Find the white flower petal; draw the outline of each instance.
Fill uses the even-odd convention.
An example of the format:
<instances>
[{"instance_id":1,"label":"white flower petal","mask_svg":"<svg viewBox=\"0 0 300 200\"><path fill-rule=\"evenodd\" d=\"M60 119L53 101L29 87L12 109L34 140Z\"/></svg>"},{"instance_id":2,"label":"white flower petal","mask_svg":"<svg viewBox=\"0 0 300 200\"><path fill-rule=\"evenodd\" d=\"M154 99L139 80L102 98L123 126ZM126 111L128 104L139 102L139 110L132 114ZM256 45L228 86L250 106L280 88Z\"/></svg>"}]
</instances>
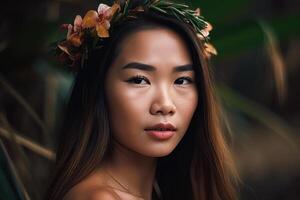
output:
<instances>
[{"instance_id":1,"label":"white flower petal","mask_svg":"<svg viewBox=\"0 0 300 200\"><path fill-rule=\"evenodd\" d=\"M74 21L74 31L76 32L80 31L82 23L82 17L79 15L77 15Z\"/></svg>"},{"instance_id":2,"label":"white flower petal","mask_svg":"<svg viewBox=\"0 0 300 200\"><path fill-rule=\"evenodd\" d=\"M97 10L99 15L104 14L109 8L110 10L110 6L109 6L105 4L103 4L101 3L98 7L98 9Z\"/></svg>"},{"instance_id":3,"label":"white flower petal","mask_svg":"<svg viewBox=\"0 0 300 200\"><path fill-rule=\"evenodd\" d=\"M200 33L197 33L197 37L201 40L204 40L203 34L202 36Z\"/></svg>"},{"instance_id":4,"label":"white flower petal","mask_svg":"<svg viewBox=\"0 0 300 200\"><path fill-rule=\"evenodd\" d=\"M202 30L200 31L201 33L204 37L208 37L209 33L209 32L205 30Z\"/></svg>"}]
</instances>

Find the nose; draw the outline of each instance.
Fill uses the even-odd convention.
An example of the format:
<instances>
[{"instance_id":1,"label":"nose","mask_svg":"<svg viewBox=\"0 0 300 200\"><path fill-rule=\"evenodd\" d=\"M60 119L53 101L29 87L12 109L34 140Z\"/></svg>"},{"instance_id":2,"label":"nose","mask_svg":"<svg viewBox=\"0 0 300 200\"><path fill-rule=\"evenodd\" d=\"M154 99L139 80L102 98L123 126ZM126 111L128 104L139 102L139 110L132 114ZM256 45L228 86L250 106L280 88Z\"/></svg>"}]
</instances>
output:
<instances>
[{"instance_id":1,"label":"nose","mask_svg":"<svg viewBox=\"0 0 300 200\"><path fill-rule=\"evenodd\" d=\"M162 115L173 115L176 111L176 107L173 101L172 100L169 89L166 88L166 89L157 90L155 93L155 97L152 99L154 99L151 105L150 112L153 115L161 114Z\"/></svg>"}]
</instances>

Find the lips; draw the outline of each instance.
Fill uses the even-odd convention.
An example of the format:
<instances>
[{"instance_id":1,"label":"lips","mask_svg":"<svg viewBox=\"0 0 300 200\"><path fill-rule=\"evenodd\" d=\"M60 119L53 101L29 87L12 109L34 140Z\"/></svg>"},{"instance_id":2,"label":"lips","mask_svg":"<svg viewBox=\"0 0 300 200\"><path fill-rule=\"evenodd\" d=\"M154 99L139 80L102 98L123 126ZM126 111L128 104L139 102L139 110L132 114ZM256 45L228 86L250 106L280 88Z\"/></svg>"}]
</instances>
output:
<instances>
[{"instance_id":1,"label":"lips","mask_svg":"<svg viewBox=\"0 0 300 200\"><path fill-rule=\"evenodd\" d=\"M173 125L169 123L163 124L165 123L160 123L158 124L157 124L151 127L144 129L147 131L151 130L162 131L176 131L175 125L174 127Z\"/></svg>"},{"instance_id":2,"label":"lips","mask_svg":"<svg viewBox=\"0 0 300 200\"><path fill-rule=\"evenodd\" d=\"M174 135L176 130L177 130L172 124L168 123L166 124L160 123L145 129L146 133L152 137L159 140L166 140L170 138Z\"/></svg>"}]
</instances>

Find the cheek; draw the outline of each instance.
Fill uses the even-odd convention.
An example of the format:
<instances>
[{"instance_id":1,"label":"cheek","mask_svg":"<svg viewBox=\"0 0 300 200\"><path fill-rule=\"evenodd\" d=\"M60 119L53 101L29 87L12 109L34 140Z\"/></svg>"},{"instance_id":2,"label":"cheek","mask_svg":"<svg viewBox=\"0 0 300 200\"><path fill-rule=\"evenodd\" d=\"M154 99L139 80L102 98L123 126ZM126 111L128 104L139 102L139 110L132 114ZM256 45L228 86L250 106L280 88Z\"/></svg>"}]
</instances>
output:
<instances>
[{"instance_id":1,"label":"cheek","mask_svg":"<svg viewBox=\"0 0 300 200\"><path fill-rule=\"evenodd\" d=\"M198 96L196 88L191 91L186 93L183 98L179 99L181 100L177 102L177 108L178 114L179 114L184 127L185 127L185 130L188 127L192 117L196 109L198 102Z\"/></svg>"},{"instance_id":2,"label":"cheek","mask_svg":"<svg viewBox=\"0 0 300 200\"><path fill-rule=\"evenodd\" d=\"M143 96L136 92L125 87L125 83L120 82L108 88L107 96L109 113L110 117L110 121L114 132L125 132L123 131L129 132L136 129L140 119L141 113L145 113L147 107L146 102L142 100Z\"/></svg>"}]
</instances>

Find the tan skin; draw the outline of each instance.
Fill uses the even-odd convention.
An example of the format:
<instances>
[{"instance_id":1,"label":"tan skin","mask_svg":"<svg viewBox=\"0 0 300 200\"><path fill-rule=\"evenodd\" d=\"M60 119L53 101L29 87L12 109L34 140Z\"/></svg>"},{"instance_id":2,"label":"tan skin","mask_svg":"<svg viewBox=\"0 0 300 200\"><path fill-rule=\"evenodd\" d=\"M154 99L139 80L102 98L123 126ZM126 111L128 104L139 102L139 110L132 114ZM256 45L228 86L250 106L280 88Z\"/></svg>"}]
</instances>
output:
<instances>
[{"instance_id":1,"label":"tan skin","mask_svg":"<svg viewBox=\"0 0 300 200\"><path fill-rule=\"evenodd\" d=\"M126 37L121 46L121 52L109 68L106 81L106 95L113 139L113 155L101 167L70 190L66 197L67 200L85 199L89 200L94 199L129 199L133 200L138 199L150 200L154 183L157 158L168 155L173 151L184 135L189 125L198 102L198 96L195 83L195 75L191 66L192 62L187 48L183 40L174 31L164 28L158 28L149 30L141 30ZM152 126L158 123L171 123L177 128L176 133L170 138L166 140L158 140L148 135L144 129ZM131 68L121 69L125 66L132 66L127 63L142 63L147 69L152 66L151 70ZM120 182L118 184L108 173ZM181 66L181 70L174 70ZM127 187L127 191L122 186Z\"/></svg>"}]
</instances>

